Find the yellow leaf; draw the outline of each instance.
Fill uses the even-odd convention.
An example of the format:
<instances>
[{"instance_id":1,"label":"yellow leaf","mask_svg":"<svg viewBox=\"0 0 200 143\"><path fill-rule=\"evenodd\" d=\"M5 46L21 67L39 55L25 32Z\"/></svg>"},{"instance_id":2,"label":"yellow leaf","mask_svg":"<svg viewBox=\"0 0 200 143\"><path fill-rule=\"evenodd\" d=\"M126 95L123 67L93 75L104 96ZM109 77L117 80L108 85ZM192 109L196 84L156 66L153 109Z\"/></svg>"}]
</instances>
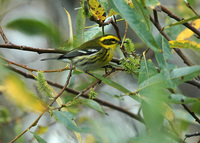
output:
<instances>
[{"instance_id":1,"label":"yellow leaf","mask_svg":"<svg viewBox=\"0 0 200 143\"><path fill-rule=\"evenodd\" d=\"M82 143L82 138L80 133L78 132L74 132L79 142L80 143Z\"/></svg>"},{"instance_id":2,"label":"yellow leaf","mask_svg":"<svg viewBox=\"0 0 200 143\"><path fill-rule=\"evenodd\" d=\"M72 45L73 41L73 32L72 23L71 16L68 11L64 8L65 11L68 17L69 31L69 39L67 43L69 43L70 49L71 51L73 48L73 43Z\"/></svg>"},{"instance_id":3,"label":"yellow leaf","mask_svg":"<svg viewBox=\"0 0 200 143\"><path fill-rule=\"evenodd\" d=\"M173 48L179 48L188 49L192 49L197 51L200 52L200 44L192 41L186 40L176 40L172 41L169 41L170 47Z\"/></svg>"},{"instance_id":4,"label":"yellow leaf","mask_svg":"<svg viewBox=\"0 0 200 143\"><path fill-rule=\"evenodd\" d=\"M94 9L100 6L99 2L96 0L89 0L89 5L92 6L90 7Z\"/></svg>"},{"instance_id":5,"label":"yellow leaf","mask_svg":"<svg viewBox=\"0 0 200 143\"><path fill-rule=\"evenodd\" d=\"M99 7L95 8L95 10L92 10L93 17L94 15L96 19L101 21L101 22L105 20L106 18L104 15L105 12L103 8L102 7Z\"/></svg>"},{"instance_id":6,"label":"yellow leaf","mask_svg":"<svg viewBox=\"0 0 200 143\"><path fill-rule=\"evenodd\" d=\"M46 133L48 129L48 127L46 126L38 126L36 133L36 134L40 135Z\"/></svg>"},{"instance_id":7,"label":"yellow leaf","mask_svg":"<svg viewBox=\"0 0 200 143\"><path fill-rule=\"evenodd\" d=\"M184 40L190 38L194 33L194 32L187 28L179 34L176 39L177 40ZM200 19L198 19L192 22L192 26L196 28L197 30L200 26Z\"/></svg>"},{"instance_id":8,"label":"yellow leaf","mask_svg":"<svg viewBox=\"0 0 200 143\"><path fill-rule=\"evenodd\" d=\"M0 92L4 92L6 88L4 86L0 86Z\"/></svg>"},{"instance_id":9,"label":"yellow leaf","mask_svg":"<svg viewBox=\"0 0 200 143\"><path fill-rule=\"evenodd\" d=\"M26 110L30 110L34 112L44 112L47 107L47 105L41 100L35 96L34 95L33 93L28 90L28 88L23 81L21 81L18 77L13 75L9 75L9 76L4 78L3 83L3 84L5 88L5 92L4 92L8 100L13 102L19 106L20 107Z\"/></svg>"},{"instance_id":10,"label":"yellow leaf","mask_svg":"<svg viewBox=\"0 0 200 143\"><path fill-rule=\"evenodd\" d=\"M109 12L108 16L106 17L109 17L113 15L117 15L118 13L113 9L112 8Z\"/></svg>"},{"instance_id":11,"label":"yellow leaf","mask_svg":"<svg viewBox=\"0 0 200 143\"><path fill-rule=\"evenodd\" d=\"M88 134L85 139L85 143L96 143L97 141L95 137L91 134Z\"/></svg>"},{"instance_id":12,"label":"yellow leaf","mask_svg":"<svg viewBox=\"0 0 200 143\"><path fill-rule=\"evenodd\" d=\"M89 0L90 10L92 13L92 15L97 19L95 20L100 20L98 21L102 22L106 19L105 15L106 17L105 13L105 10L103 9L98 1L99 0Z\"/></svg>"},{"instance_id":13,"label":"yellow leaf","mask_svg":"<svg viewBox=\"0 0 200 143\"><path fill-rule=\"evenodd\" d=\"M173 111L167 104L163 102L162 104L162 108L164 109L161 109L165 112L162 112L163 116L169 121L173 121L175 116L174 112Z\"/></svg>"}]
</instances>

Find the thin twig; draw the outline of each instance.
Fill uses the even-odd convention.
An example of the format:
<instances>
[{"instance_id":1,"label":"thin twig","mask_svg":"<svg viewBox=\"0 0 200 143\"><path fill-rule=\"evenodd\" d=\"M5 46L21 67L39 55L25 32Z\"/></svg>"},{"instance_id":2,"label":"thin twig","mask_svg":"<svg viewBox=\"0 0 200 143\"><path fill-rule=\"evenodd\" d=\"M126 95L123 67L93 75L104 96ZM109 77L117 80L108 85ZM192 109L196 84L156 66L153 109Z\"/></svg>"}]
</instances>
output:
<instances>
[{"instance_id":1,"label":"thin twig","mask_svg":"<svg viewBox=\"0 0 200 143\"><path fill-rule=\"evenodd\" d=\"M37 72L40 71L45 72L43 73L48 72L61 72L65 70L70 70L70 68L66 67L61 69L51 70L39 70L27 67L28 66L16 63L4 58L5 57L0 56L0 58L7 62L11 65L15 65L22 68L32 72L33 71Z\"/></svg>"},{"instance_id":2,"label":"thin twig","mask_svg":"<svg viewBox=\"0 0 200 143\"><path fill-rule=\"evenodd\" d=\"M155 21L150 15L150 19L151 21L162 35L169 41L171 41L171 38L163 31L161 26L158 21L159 20ZM179 48L174 48L175 52L181 57L185 64L189 65L187 66L192 66L193 64L182 52Z\"/></svg>"},{"instance_id":3,"label":"thin twig","mask_svg":"<svg viewBox=\"0 0 200 143\"><path fill-rule=\"evenodd\" d=\"M12 143L15 141L24 134L28 131L34 126L36 126L41 117L43 116L45 112L49 110L49 106L52 106L53 104L57 99L58 98L60 97L65 90L67 86L69 83L70 78L72 73L72 68L71 66L70 71L68 75L67 80L65 84L59 94L55 97L54 98L49 105L38 117L31 125L17 136L11 141L9 142ZM34 76L33 78L35 79Z\"/></svg>"},{"instance_id":4,"label":"thin twig","mask_svg":"<svg viewBox=\"0 0 200 143\"><path fill-rule=\"evenodd\" d=\"M144 119L137 115L123 108L110 103L106 101L102 100L98 98L94 98L96 99L92 99L94 100L100 104L104 106L109 107L113 109L123 113L142 123L144 123ZM15 72L27 78L35 80L34 76L32 75L17 69L11 66L7 65L6 66L6 67ZM57 83L51 82L53 81L46 80L48 84L58 88L63 88L63 86ZM80 92L71 88L67 87L65 89L66 91L71 93L74 94L78 95ZM85 94L80 95L82 96L80 97L89 98L89 95L84 93Z\"/></svg>"},{"instance_id":5,"label":"thin twig","mask_svg":"<svg viewBox=\"0 0 200 143\"><path fill-rule=\"evenodd\" d=\"M5 43L6 44L10 43L5 35L1 26L0 27L0 33Z\"/></svg>"},{"instance_id":6,"label":"thin twig","mask_svg":"<svg viewBox=\"0 0 200 143\"><path fill-rule=\"evenodd\" d=\"M117 25L115 17L114 18L115 21L112 21L111 23L113 26L116 32L118 38L121 40L121 35L120 34L118 25Z\"/></svg>"},{"instance_id":7,"label":"thin twig","mask_svg":"<svg viewBox=\"0 0 200 143\"><path fill-rule=\"evenodd\" d=\"M159 24L158 15L157 16L157 11L154 9L153 11L155 24Z\"/></svg>"},{"instance_id":8,"label":"thin twig","mask_svg":"<svg viewBox=\"0 0 200 143\"><path fill-rule=\"evenodd\" d=\"M161 5L161 9L164 13L168 14L168 16L178 21L180 21L184 19L177 16L170 11L168 9ZM191 30L200 37L200 31L187 22L185 23L182 24Z\"/></svg>"},{"instance_id":9,"label":"thin twig","mask_svg":"<svg viewBox=\"0 0 200 143\"><path fill-rule=\"evenodd\" d=\"M182 105L187 112L188 110L188 114L189 112L190 114L195 120L197 122L200 124L200 120L196 115L196 114L189 109L185 104L182 104Z\"/></svg>"},{"instance_id":10,"label":"thin twig","mask_svg":"<svg viewBox=\"0 0 200 143\"><path fill-rule=\"evenodd\" d=\"M111 23L113 26L116 32L117 36L120 40L122 39L120 33L119 28L116 22L116 20L115 16L114 19L115 21L112 21ZM126 52L125 48L124 45L121 46L121 50L124 56L127 57L128 57L127 50Z\"/></svg>"},{"instance_id":11,"label":"thin twig","mask_svg":"<svg viewBox=\"0 0 200 143\"><path fill-rule=\"evenodd\" d=\"M187 137L188 138L196 136L200 136L200 132L194 132L196 133L186 134L185 135L185 141Z\"/></svg>"},{"instance_id":12,"label":"thin twig","mask_svg":"<svg viewBox=\"0 0 200 143\"><path fill-rule=\"evenodd\" d=\"M186 81L186 83L196 86L198 88L200 88L200 82L198 80L194 79L190 81Z\"/></svg>"},{"instance_id":13,"label":"thin twig","mask_svg":"<svg viewBox=\"0 0 200 143\"><path fill-rule=\"evenodd\" d=\"M36 48L25 46L18 45L8 44L10 45L4 44L0 44L0 48L11 49L21 50L35 52L39 54L49 53L62 54L66 54L68 51L60 49L46 49ZM115 59L117 58L113 59L113 63L114 62L118 64L119 63L118 60ZM46 72L48 72L47 70Z\"/></svg>"},{"instance_id":14,"label":"thin twig","mask_svg":"<svg viewBox=\"0 0 200 143\"><path fill-rule=\"evenodd\" d=\"M48 109L47 109L45 110L44 110L32 124L26 129L17 136L11 141L8 143L13 143L14 142L24 134L28 131L31 129L29 128L31 128L37 124L40 119Z\"/></svg>"},{"instance_id":15,"label":"thin twig","mask_svg":"<svg viewBox=\"0 0 200 143\"><path fill-rule=\"evenodd\" d=\"M50 104L48 105L50 106L54 105L53 104L57 99L58 98L60 97L65 90L69 83L71 75L72 75L72 71L73 69L71 64L70 66L70 70L68 75L67 80L65 84L59 94L55 97L54 98Z\"/></svg>"},{"instance_id":16,"label":"thin twig","mask_svg":"<svg viewBox=\"0 0 200 143\"><path fill-rule=\"evenodd\" d=\"M28 51L37 52L38 54L47 53L58 53L63 54L67 52L66 50L56 49L43 49L35 48L27 46L16 45L11 43L7 38L2 29L0 25L0 33L5 43L6 44L0 44L0 48L14 49Z\"/></svg>"},{"instance_id":17,"label":"thin twig","mask_svg":"<svg viewBox=\"0 0 200 143\"><path fill-rule=\"evenodd\" d=\"M87 91L97 85L100 81L98 78L93 84L81 91L78 95L74 97L72 101L76 100L78 98ZM109 75L113 72L113 70L109 72L104 75L103 76L103 77L107 77Z\"/></svg>"},{"instance_id":18,"label":"thin twig","mask_svg":"<svg viewBox=\"0 0 200 143\"><path fill-rule=\"evenodd\" d=\"M193 11L197 16L199 16L197 12L194 10L190 4L189 2L188 4L188 2L184 0L185 3L187 7Z\"/></svg>"},{"instance_id":19,"label":"thin twig","mask_svg":"<svg viewBox=\"0 0 200 143\"><path fill-rule=\"evenodd\" d=\"M12 44L0 44L0 48L13 49L26 51L37 52L38 54L49 53L53 53L57 54L56 53L60 54L64 54L68 52L66 50L58 49L47 49L35 48L27 46L24 46Z\"/></svg>"}]
</instances>

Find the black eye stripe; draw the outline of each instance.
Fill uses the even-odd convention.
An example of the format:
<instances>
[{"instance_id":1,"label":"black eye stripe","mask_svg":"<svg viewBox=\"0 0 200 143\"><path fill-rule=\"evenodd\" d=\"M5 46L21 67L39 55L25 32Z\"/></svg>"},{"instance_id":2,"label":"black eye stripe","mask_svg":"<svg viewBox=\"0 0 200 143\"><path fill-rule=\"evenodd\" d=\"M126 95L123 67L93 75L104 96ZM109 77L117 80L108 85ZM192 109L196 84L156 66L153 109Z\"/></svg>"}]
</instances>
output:
<instances>
[{"instance_id":1,"label":"black eye stripe","mask_svg":"<svg viewBox=\"0 0 200 143\"><path fill-rule=\"evenodd\" d=\"M113 38L111 39L106 39L101 42L106 45L111 45L117 43L117 40Z\"/></svg>"},{"instance_id":2,"label":"black eye stripe","mask_svg":"<svg viewBox=\"0 0 200 143\"><path fill-rule=\"evenodd\" d=\"M109 39L112 41L118 41L115 39Z\"/></svg>"}]
</instances>

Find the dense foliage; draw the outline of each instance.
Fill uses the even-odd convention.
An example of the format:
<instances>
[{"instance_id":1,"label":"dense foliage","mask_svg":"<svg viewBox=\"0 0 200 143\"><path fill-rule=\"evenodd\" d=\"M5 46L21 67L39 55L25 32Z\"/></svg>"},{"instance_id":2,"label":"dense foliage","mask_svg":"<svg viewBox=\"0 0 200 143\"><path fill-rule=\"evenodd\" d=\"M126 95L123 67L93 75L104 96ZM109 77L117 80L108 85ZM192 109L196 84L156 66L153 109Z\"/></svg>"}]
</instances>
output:
<instances>
[{"instance_id":1,"label":"dense foliage","mask_svg":"<svg viewBox=\"0 0 200 143\"><path fill-rule=\"evenodd\" d=\"M8 14L18 11L19 7L10 1L0 0L0 32L1 36L0 47L0 101L0 142L24 142L36 140L40 143L57 141L58 142L81 142L91 143L102 142L108 143L113 142L147 143L167 142L198 142L200 134L199 102L200 74L199 58L200 54L199 30L200 24L197 0L185 1L173 1L177 4L168 8L158 0L80 0L78 9L75 5L71 11L66 8L70 1L65 1L62 7L59 1L59 7L49 8L48 17L44 19L42 15L26 17L22 15L14 18ZM116 52L114 58L108 67L85 73L65 64L61 64L57 61L40 62L44 54L62 54L95 37L107 33L112 33L122 40L122 45ZM19 33L19 37L12 38L17 41L21 40L25 42L24 37L29 37L33 43L37 43L35 39L43 39L45 44L39 44L40 48L33 48L36 46L21 44L15 44L9 37L9 32ZM57 16L49 14L55 12L58 8L65 18L64 26L69 29L66 40L64 30L57 20ZM19 6L34 7L35 3L30 3L22 1ZM76 7L76 14L71 14ZM46 47L57 47L51 49ZM7 132L11 132L8 137ZM37 10L33 9L33 13Z\"/></svg>"}]
</instances>

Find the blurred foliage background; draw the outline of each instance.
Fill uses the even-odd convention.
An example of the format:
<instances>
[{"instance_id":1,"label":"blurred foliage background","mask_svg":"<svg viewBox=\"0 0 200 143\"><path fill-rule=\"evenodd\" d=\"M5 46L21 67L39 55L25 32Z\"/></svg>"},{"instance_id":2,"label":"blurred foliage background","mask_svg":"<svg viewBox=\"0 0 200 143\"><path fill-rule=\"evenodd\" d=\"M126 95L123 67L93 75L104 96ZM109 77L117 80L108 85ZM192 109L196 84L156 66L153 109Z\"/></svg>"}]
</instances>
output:
<instances>
[{"instance_id":1,"label":"blurred foliage background","mask_svg":"<svg viewBox=\"0 0 200 143\"><path fill-rule=\"evenodd\" d=\"M99 0L103 8L108 11L112 8L117 9L121 16L117 15L116 19L126 19L129 25L126 33L126 24L123 20L116 22L122 39L124 34L134 43L134 54L130 56L137 55L142 57L144 51L150 47L150 49L141 60L139 64L140 68L136 70L126 59L123 66L114 64L115 67L128 68L128 72L122 70L113 73L108 77L109 81L103 78L99 77L103 82L94 88L92 88L87 92L95 98L111 103L111 108L101 102L90 100L78 100L74 102L63 111L54 110L46 113L42 116L37 125L32 127L29 131L19 138L16 142L35 142L62 143L66 142L73 143L79 142L90 143L118 143L125 142L129 143L142 142L158 142L162 140L165 142L184 142L185 134L200 132L199 125L191 115L183 108L181 100L184 99L184 103L199 117L199 98L200 92L198 87L184 82L187 80L191 80L200 74L199 66L190 68L189 69L177 53L169 50L169 43L160 33L150 20L143 21L149 28L140 27L140 25L145 18L149 18L149 13L153 18L153 10L156 5L161 5L165 7L174 14L186 19L193 18L189 23L196 20L194 12L188 8L183 0L150 0L143 4L144 1L125 1L129 4L128 10L124 8L126 12L134 7L135 14L142 19L138 25L131 22L132 15L129 13L123 13L122 7L124 3L120 1L117 8L117 0L108 0L110 1ZM61 89L47 84L45 79L64 86L69 70L58 71L66 66L66 64L58 61L41 62L42 58L58 56L58 53L47 53L39 54L35 52L5 48L1 48L4 43L4 39L0 37L0 53L1 57L0 64L0 142L4 143L11 141L35 121L39 114L45 110L54 97ZM69 50L70 28L73 30L74 47L98 35L102 35L102 28L98 26L96 22L90 19L80 12L84 2L76 0L10 0L0 0L0 25L10 43L16 45L25 46L43 49L62 49ZM162 12L158 10L159 24L167 29L164 30L172 40L176 40L180 34L187 28L181 24L174 26L170 26L175 20ZM78 71L73 71L68 87L77 91L80 91L91 85L96 79ZM182 51L194 65L199 65L199 54L198 45L193 48L187 48L188 42L180 47L186 47ZM152 83L156 80L160 81L162 85L150 86L144 81L157 74L161 71L165 77L158 77L148 82ZM62 101L61 103L65 104L72 100L77 94L70 92L64 92L61 97ZM5 66L9 64L23 72L34 75L37 80L33 80L17 74L17 71ZM191 6L199 14L200 2L197 0L187 0ZM105 33L116 35L116 29L110 24L104 27ZM161 49L166 53L161 56L156 52L156 44L159 47L167 47L168 49ZM125 59L121 50L117 49L115 55L116 59ZM192 32L192 36L186 39L199 44L199 39ZM185 140L185 142L198 142L200 138L198 135ZM41 71L50 70L58 70L56 72L35 72L31 69L27 70L26 67ZM156 43L152 46L146 42L152 41L147 38L149 34ZM70 27L69 20L64 8L68 11L71 17L72 27ZM105 71L101 69L94 72L94 74L103 75ZM173 94L165 89L170 87L177 92ZM125 91L130 91L135 93L130 96L125 94ZM139 11L142 5L147 5L143 12ZM8 61L22 65L26 65L25 69ZM53 106L59 108L59 102ZM168 77L166 76L175 76L174 79ZM134 71L129 70L131 65ZM137 116L135 117L128 113L132 113ZM140 14L144 12L148 12L141 16ZM170 102L168 97L173 98ZM145 33L145 28L149 33ZM134 64L139 61L134 60ZM149 88L144 88L146 84ZM162 62L163 58L167 61ZM189 33L185 33L181 35L186 35ZM197 25L200 25L197 20ZM145 38L140 38L144 35Z\"/></svg>"}]
</instances>

